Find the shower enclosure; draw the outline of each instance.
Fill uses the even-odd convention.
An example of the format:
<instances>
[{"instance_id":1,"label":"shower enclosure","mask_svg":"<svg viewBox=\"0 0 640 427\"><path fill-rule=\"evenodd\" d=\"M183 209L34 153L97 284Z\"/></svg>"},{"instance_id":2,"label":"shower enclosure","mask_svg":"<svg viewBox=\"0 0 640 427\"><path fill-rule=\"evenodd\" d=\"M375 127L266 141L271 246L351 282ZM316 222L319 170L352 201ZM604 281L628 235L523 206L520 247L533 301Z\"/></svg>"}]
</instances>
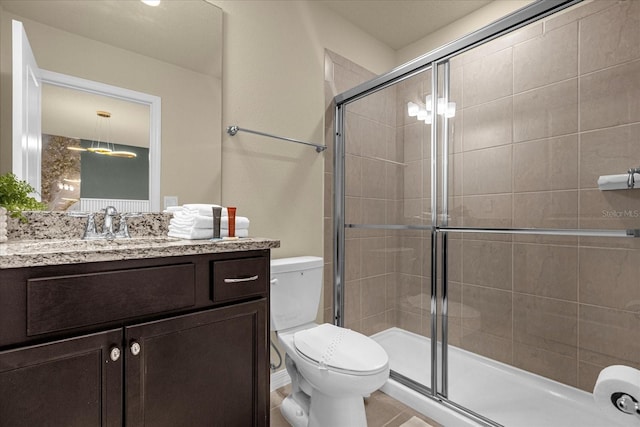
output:
<instances>
[{"instance_id":1,"label":"shower enclosure","mask_svg":"<svg viewBox=\"0 0 640 427\"><path fill-rule=\"evenodd\" d=\"M617 364L640 368L640 238L640 192L632 189L600 190L599 176L622 174L640 165L640 1L540 1L480 30L335 97L335 140L333 173L333 318L336 323L374 337L389 352L393 381L413 396L423 396L433 405L482 425L531 426L590 426L637 425L639 416L614 413L612 418L592 400L591 392L601 369ZM437 420L450 419L427 413Z\"/></svg>"}]
</instances>

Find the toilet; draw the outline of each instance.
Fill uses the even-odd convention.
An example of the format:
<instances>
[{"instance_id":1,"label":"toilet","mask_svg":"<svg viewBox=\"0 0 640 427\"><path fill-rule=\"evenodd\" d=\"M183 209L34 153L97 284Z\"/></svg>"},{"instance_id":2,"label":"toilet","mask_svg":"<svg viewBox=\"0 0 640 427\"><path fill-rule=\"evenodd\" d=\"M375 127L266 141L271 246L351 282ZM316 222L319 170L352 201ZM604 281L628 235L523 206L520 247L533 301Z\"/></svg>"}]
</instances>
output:
<instances>
[{"instance_id":1,"label":"toilet","mask_svg":"<svg viewBox=\"0 0 640 427\"><path fill-rule=\"evenodd\" d=\"M384 349L372 339L354 331L329 324L317 324L315 321L319 305L322 285L323 259L318 257L305 256L271 260L270 324L285 352L285 365L291 380L292 393L282 402L281 411L286 420L294 427L367 427L364 405L364 397L381 387L389 377L389 359Z\"/></svg>"}]
</instances>

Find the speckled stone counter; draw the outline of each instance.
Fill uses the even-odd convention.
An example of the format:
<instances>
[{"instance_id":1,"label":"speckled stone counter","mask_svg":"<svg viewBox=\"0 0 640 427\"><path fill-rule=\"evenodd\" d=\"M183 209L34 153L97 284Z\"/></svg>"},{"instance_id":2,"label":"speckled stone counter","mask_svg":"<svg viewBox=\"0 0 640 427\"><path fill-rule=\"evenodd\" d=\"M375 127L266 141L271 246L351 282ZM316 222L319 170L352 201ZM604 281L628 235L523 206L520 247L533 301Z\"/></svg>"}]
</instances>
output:
<instances>
[{"instance_id":1,"label":"speckled stone counter","mask_svg":"<svg viewBox=\"0 0 640 427\"><path fill-rule=\"evenodd\" d=\"M132 238L128 239L102 240L81 240L87 218L75 218L59 212L25 212L28 223L22 223L15 219L10 219L8 226L8 241L0 244L0 269L122 260L228 252L270 249L278 248L280 244L279 240L255 237L217 240L185 240L167 237L167 232L170 214L152 213L129 219L129 227Z\"/></svg>"},{"instance_id":2,"label":"speckled stone counter","mask_svg":"<svg viewBox=\"0 0 640 427\"><path fill-rule=\"evenodd\" d=\"M32 240L16 241L0 244L0 269L39 266L136 259L242 251L269 249L277 248L281 245L278 240L263 238L244 238L232 240L184 240L166 237L158 238L138 238L114 240L110 241L104 240L85 241L81 240L44 240L36 241Z\"/></svg>"}]
</instances>

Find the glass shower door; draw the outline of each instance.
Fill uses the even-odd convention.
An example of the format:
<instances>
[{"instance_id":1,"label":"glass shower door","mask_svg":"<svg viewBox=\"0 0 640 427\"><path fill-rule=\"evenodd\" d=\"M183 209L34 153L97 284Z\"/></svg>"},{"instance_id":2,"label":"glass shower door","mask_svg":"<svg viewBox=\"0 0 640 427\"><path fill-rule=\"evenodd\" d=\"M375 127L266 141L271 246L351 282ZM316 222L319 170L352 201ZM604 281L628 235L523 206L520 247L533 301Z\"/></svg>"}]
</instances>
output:
<instances>
[{"instance_id":1,"label":"glass shower door","mask_svg":"<svg viewBox=\"0 0 640 427\"><path fill-rule=\"evenodd\" d=\"M431 242L432 228L431 205L431 127L428 123L426 99L431 94L431 71L426 69L398 83L348 103L344 107L344 168L336 167L344 172L344 232L343 249L344 257L342 294L338 294L337 318L342 319L344 326L371 336L381 344L390 355L392 374L406 377L423 388L431 388L431 373L429 361L431 350L429 338L432 334L431 313Z\"/></svg>"},{"instance_id":2,"label":"glass shower door","mask_svg":"<svg viewBox=\"0 0 640 427\"><path fill-rule=\"evenodd\" d=\"M455 56L449 58L449 91L459 110L447 123L448 157L442 167L448 169L442 197L448 224L439 223L439 233L446 235L444 292L447 296L447 367L444 396L457 405L505 426L619 425L605 417L590 395L601 369L616 364L640 368L640 353L638 328L640 244L630 237L640 226L640 192L630 190L605 191L597 185L599 176L622 174L640 162L638 109L640 53L624 46L639 45L640 4L586 1Z\"/></svg>"}]
</instances>

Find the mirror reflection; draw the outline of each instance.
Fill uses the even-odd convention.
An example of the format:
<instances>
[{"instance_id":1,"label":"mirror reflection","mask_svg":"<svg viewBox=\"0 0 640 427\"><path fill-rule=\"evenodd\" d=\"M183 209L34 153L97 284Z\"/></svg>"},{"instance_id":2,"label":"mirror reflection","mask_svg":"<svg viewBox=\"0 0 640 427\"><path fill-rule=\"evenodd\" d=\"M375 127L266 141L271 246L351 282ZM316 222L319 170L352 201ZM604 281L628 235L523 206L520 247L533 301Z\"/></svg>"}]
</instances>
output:
<instances>
[{"instance_id":1,"label":"mirror reflection","mask_svg":"<svg viewBox=\"0 0 640 427\"><path fill-rule=\"evenodd\" d=\"M128 200L130 210L149 211L149 106L50 84L42 84L42 128L41 191L42 201L48 204L50 210L92 210L90 203L105 203L109 200Z\"/></svg>"},{"instance_id":2,"label":"mirror reflection","mask_svg":"<svg viewBox=\"0 0 640 427\"><path fill-rule=\"evenodd\" d=\"M220 198L221 82L222 11L203 0L163 0L158 7L152 8L137 1L123 1L1 0L1 63L3 78L11 74L10 58L11 20L16 19L23 23L39 67L45 70L156 96L163 104L156 137L161 141L162 154L149 141L154 135L150 118L139 118L132 112L118 113L108 102L81 107L78 95L73 95L59 104L52 92L64 89L58 85L43 84L42 112L42 141L60 140L89 141L95 138L95 117L98 110L111 111L112 143L149 149L147 158L157 156L159 174L148 176L149 210L161 210L164 196L176 196L179 203L201 200L216 200ZM3 113L0 148L0 171L12 170L11 159L11 121ZM11 104L10 82L2 78L2 109ZM103 190L109 190L116 185L111 179L93 179L98 183L103 182ZM205 167L208 175L207 184L195 186L191 182L199 181ZM65 123L74 123L85 130L65 128ZM105 157L101 160L131 160ZM126 132L126 137L118 136L119 131ZM147 164L150 171L154 164Z\"/></svg>"}]
</instances>

